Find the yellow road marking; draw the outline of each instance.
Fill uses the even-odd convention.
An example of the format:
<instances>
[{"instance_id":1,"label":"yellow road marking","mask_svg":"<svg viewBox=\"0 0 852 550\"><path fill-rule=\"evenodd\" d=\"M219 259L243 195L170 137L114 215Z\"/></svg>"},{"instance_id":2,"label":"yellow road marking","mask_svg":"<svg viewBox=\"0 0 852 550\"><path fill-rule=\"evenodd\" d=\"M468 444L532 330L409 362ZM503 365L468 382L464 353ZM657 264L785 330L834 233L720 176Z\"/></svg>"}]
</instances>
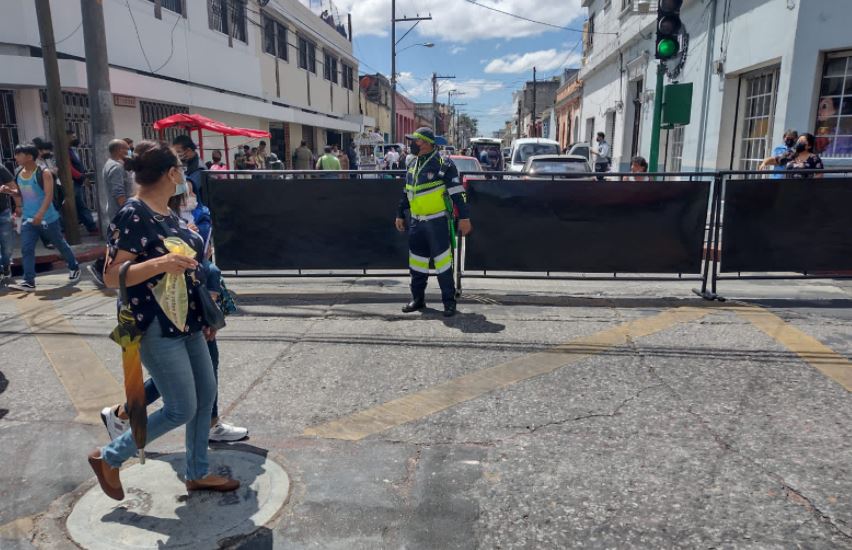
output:
<instances>
[{"instance_id":1,"label":"yellow road marking","mask_svg":"<svg viewBox=\"0 0 852 550\"><path fill-rule=\"evenodd\" d=\"M852 391L852 363L844 356L839 354L813 337L796 328L768 310L753 306L747 306L737 307L726 307L751 323L832 380L838 383L848 391Z\"/></svg>"},{"instance_id":2,"label":"yellow road marking","mask_svg":"<svg viewBox=\"0 0 852 550\"><path fill-rule=\"evenodd\" d=\"M17 300L15 304L37 339L78 413L76 421L84 423L96 424L100 423L99 413L102 407L124 401L124 389L105 367L97 355L66 318L56 310L50 302L39 300L39 296L30 294Z\"/></svg>"},{"instance_id":3,"label":"yellow road marking","mask_svg":"<svg viewBox=\"0 0 852 550\"><path fill-rule=\"evenodd\" d=\"M555 347L548 351L523 356L503 364L477 371L436 386L345 417L306 429L304 435L354 441L433 414L501 388L551 372L603 352L608 348L629 343L632 339L651 335L681 323L695 321L710 313L713 309L684 307L668 310L653 316L632 321Z\"/></svg>"}]
</instances>

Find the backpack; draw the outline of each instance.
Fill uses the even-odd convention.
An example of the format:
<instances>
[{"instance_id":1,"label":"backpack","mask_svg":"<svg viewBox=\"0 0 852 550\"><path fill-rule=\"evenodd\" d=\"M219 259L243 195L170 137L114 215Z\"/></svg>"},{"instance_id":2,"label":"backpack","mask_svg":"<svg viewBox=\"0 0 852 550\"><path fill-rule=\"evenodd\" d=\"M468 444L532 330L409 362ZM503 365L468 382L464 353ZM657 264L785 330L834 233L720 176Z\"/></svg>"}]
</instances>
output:
<instances>
[{"instance_id":1,"label":"backpack","mask_svg":"<svg viewBox=\"0 0 852 550\"><path fill-rule=\"evenodd\" d=\"M57 212L61 214L62 212L62 207L65 201L65 194L63 186L57 177L54 177L53 196L53 205ZM44 191L43 171L47 169L37 165L36 176L36 181L40 188ZM15 180L23 169L21 166L15 171Z\"/></svg>"}]
</instances>

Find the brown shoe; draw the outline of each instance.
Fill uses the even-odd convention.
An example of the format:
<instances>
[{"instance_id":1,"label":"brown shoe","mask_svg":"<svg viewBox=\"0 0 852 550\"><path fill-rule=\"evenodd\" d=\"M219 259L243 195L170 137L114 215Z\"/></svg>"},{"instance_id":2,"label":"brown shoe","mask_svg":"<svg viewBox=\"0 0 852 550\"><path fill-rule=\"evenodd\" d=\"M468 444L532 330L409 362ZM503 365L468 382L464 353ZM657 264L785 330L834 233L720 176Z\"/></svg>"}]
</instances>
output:
<instances>
[{"instance_id":1,"label":"brown shoe","mask_svg":"<svg viewBox=\"0 0 852 550\"><path fill-rule=\"evenodd\" d=\"M119 473L119 469L111 467L102 459L100 449L94 449L88 456L88 461L93 470L104 493L111 498L119 501L124 499L125 495L121 483Z\"/></svg>"},{"instance_id":2,"label":"brown shoe","mask_svg":"<svg viewBox=\"0 0 852 550\"><path fill-rule=\"evenodd\" d=\"M228 492L234 491L240 487L240 482L237 480L213 475L209 475L201 479L186 481L186 487L188 491L203 491Z\"/></svg>"}]
</instances>

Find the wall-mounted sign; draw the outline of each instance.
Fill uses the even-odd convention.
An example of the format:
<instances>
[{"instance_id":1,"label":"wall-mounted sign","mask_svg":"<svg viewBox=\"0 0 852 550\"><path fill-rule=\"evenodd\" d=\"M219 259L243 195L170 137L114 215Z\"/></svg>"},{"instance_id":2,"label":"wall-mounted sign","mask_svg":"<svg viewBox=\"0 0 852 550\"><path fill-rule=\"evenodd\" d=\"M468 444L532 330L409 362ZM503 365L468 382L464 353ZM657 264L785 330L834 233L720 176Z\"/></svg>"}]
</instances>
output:
<instances>
[{"instance_id":1,"label":"wall-mounted sign","mask_svg":"<svg viewBox=\"0 0 852 550\"><path fill-rule=\"evenodd\" d=\"M129 96L117 94L113 94L114 102L115 106L136 108L136 98L132 96Z\"/></svg>"}]
</instances>

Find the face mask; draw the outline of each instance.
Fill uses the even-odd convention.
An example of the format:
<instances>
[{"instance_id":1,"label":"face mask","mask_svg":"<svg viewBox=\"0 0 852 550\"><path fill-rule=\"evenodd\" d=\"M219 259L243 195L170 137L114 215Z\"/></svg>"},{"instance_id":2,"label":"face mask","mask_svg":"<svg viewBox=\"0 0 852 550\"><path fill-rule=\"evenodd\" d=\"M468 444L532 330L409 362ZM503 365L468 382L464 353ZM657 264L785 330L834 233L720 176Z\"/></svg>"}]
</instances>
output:
<instances>
[{"instance_id":1,"label":"face mask","mask_svg":"<svg viewBox=\"0 0 852 550\"><path fill-rule=\"evenodd\" d=\"M78 147L80 142L78 138L77 140L76 138L70 141L70 146L73 147Z\"/></svg>"},{"instance_id":2,"label":"face mask","mask_svg":"<svg viewBox=\"0 0 852 550\"><path fill-rule=\"evenodd\" d=\"M191 196L186 199L185 209L189 211L194 211L197 207L198 205L197 198L193 196Z\"/></svg>"},{"instance_id":3,"label":"face mask","mask_svg":"<svg viewBox=\"0 0 852 550\"><path fill-rule=\"evenodd\" d=\"M180 172L180 181L176 185L175 190L172 196L179 196L187 193L188 187L186 181L185 176L182 170Z\"/></svg>"},{"instance_id":4,"label":"face mask","mask_svg":"<svg viewBox=\"0 0 852 550\"><path fill-rule=\"evenodd\" d=\"M806 144L802 142L797 142L795 145L795 151L798 153L804 152L806 148Z\"/></svg>"},{"instance_id":5,"label":"face mask","mask_svg":"<svg viewBox=\"0 0 852 550\"><path fill-rule=\"evenodd\" d=\"M415 155L419 155L420 150L420 146L417 142L413 142L410 147L410 150L411 154Z\"/></svg>"},{"instance_id":6,"label":"face mask","mask_svg":"<svg viewBox=\"0 0 852 550\"><path fill-rule=\"evenodd\" d=\"M785 145L789 148L793 148L795 146L796 142L795 140L791 138L787 138L785 141Z\"/></svg>"}]
</instances>

